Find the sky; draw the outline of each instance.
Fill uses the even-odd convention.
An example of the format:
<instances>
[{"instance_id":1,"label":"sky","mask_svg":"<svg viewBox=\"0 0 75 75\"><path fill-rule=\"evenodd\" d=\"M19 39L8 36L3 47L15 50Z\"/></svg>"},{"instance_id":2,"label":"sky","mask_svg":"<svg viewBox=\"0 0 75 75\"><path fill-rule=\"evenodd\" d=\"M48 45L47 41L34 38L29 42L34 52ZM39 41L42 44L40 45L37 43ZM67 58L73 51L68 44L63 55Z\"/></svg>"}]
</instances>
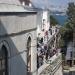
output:
<instances>
[{"instance_id":1,"label":"sky","mask_svg":"<svg viewBox=\"0 0 75 75\"><path fill-rule=\"evenodd\" d=\"M49 4L58 5L62 5L63 6L67 5L67 3L71 2L75 2L75 0L48 0Z\"/></svg>"},{"instance_id":2,"label":"sky","mask_svg":"<svg viewBox=\"0 0 75 75\"><path fill-rule=\"evenodd\" d=\"M37 7L55 7L57 9L61 8L62 10L64 6L65 9L67 7L69 2L75 2L75 0L31 0L33 1L33 4L34 2Z\"/></svg>"}]
</instances>

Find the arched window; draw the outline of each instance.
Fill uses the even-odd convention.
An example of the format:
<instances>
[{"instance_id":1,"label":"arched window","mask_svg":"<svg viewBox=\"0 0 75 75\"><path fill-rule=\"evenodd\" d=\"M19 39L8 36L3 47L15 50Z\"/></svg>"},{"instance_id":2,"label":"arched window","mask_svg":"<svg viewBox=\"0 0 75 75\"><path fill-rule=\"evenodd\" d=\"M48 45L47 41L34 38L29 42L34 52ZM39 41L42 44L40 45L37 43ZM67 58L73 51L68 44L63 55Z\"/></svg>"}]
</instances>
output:
<instances>
[{"instance_id":1,"label":"arched window","mask_svg":"<svg viewBox=\"0 0 75 75\"><path fill-rule=\"evenodd\" d=\"M7 61L7 57L8 55L6 47L3 45L0 51L0 75L8 75L8 74L7 67L8 69Z\"/></svg>"},{"instance_id":2,"label":"arched window","mask_svg":"<svg viewBox=\"0 0 75 75\"><path fill-rule=\"evenodd\" d=\"M31 38L29 36L27 43L27 69L28 73L31 72Z\"/></svg>"}]
</instances>

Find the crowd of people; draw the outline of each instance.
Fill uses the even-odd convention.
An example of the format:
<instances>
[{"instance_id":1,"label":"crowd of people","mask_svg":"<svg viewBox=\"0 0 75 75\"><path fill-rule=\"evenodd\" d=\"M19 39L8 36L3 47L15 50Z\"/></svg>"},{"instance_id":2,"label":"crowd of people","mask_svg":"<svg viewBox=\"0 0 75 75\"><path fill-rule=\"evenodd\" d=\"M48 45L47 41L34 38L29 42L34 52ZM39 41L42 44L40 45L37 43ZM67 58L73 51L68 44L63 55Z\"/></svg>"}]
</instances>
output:
<instances>
[{"instance_id":1,"label":"crowd of people","mask_svg":"<svg viewBox=\"0 0 75 75\"><path fill-rule=\"evenodd\" d=\"M38 43L37 45L37 49L38 53L37 58L38 60L37 61L38 65L37 66L38 68L43 65L44 62L45 64L45 61L52 57L55 53L56 55L56 52L58 51L54 50L53 51L48 48L48 45L44 45L44 43Z\"/></svg>"}]
</instances>

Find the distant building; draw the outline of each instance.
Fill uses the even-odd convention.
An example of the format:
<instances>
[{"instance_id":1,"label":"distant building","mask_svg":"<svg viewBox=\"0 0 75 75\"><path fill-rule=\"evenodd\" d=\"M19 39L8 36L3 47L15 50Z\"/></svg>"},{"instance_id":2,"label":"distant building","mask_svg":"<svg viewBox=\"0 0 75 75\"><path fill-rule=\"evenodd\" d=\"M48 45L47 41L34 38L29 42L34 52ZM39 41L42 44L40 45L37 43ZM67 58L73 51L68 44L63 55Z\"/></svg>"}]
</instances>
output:
<instances>
[{"instance_id":1,"label":"distant building","mask_svg":"<svg viewBox=\"0 0 75 75\"><path fill-rule=\"evenodd\" d=\"M48 48L47 49L48 36L48 32L50 25L50 20L49 15L50 17L50 11L47 9L43 9L39 8L41 9L37 9L37 38L38 40L37 41L39 46L38 47L38 53L39 51L39 47L40 49L40 53L41 55L38 55L38 62L40 62L41 59L41 63L42 65L44 63L44 59L43 59L45 55L46 57L46 53L44 52L46 52ZM42 55L42 54L43 54L44 55ZM40 66L39 65L39 67L40 67ZM39 63L39 64L40 64L40 63Z\"/></svg>"},{"instance_id":2,"label":"distant building","mask_svg":"<svg viewBox=\"0 0 75 75\"><path fill-rule=\"evenodd\" d=\"M47 9L39 9L37 19L38 17L37 22L37 37L41 38L39 39L43 38L43 42L44 44L47 43L47 38L48 40L47 36L47 33L49 29L50 25L50 16L49 18L50 14L50 11Z\"/></svg>"}]
</instances>

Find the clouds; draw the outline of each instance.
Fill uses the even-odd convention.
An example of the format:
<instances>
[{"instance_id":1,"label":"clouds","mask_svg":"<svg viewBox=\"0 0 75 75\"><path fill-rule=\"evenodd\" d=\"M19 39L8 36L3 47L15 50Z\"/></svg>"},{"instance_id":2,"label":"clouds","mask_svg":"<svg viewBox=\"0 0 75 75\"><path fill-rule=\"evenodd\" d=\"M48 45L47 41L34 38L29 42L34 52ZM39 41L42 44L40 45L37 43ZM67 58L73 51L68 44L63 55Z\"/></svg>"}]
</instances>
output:
<instances>
[{"instance_id":1,"label":"clouds","mask_svg":"<svg viewBox=\"0 0 75 75\"><path fill-rule=\"evenodd\" d=\"M46 5L45 2L47 0L32 0L32 1L34 4L35 5L39 7L45 6Z\"/></svg>"},{"instance_id":2,"label":"clouds","mask_svg":"<svg viewBox=\"0 0 75 75\"><path fill-rule=\"evenodd\" d=\"M32 0L32 1L36 7L38 7L43 8L48 7L53 10L56 10L54 9L59 10L63 10L61 9L65 10L62 8L67 8L69 2L75 2L75 0Z\"/></svg>"},{"instance_id":3,"label":"clouds","mask_svg":"<svg viewBox=\"0 0 75 75\"><path fill-rule=\"evenodd\" d=\"M59 5L64 6L68 6L66 5L70 2L75 2L75 0L32 0L33 2L34 3L41 6L49 4L48 5L61 6Z\"/></svg>"}]
</instances>

